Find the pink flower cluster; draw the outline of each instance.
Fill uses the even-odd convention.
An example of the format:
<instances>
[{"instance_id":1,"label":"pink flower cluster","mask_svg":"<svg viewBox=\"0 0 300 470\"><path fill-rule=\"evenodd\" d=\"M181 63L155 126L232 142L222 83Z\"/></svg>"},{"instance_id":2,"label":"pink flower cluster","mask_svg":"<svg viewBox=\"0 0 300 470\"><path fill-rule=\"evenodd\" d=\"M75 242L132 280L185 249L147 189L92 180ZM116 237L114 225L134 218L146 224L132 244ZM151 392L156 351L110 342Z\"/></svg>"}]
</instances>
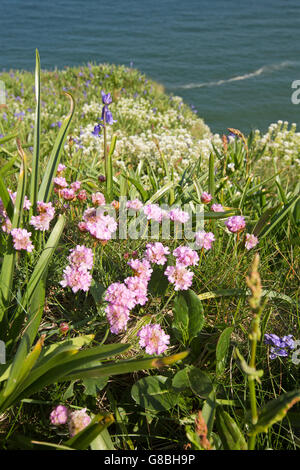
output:
<instances>
[{"instance_id":1,"label":"pink flower cluster","mask_svg":"<svg viewBox=\"0 0 300 470\"><path fill-rule=\"evenodd\" d=\"M77 245L75 249L72 250L68 259L70 263L63 271L63 280L59 283L64 287L69 286L75 294L79 290L88 291L91 285L92 277L89 271L93 268L93 254L91 249L86 247L83 245Z\"/></svg>"},{"instance_id":2,"label":"pink flower cluster","mask_svg":"<svg viewBox=\"0 0 300 470\"><path fill-rule=\"evenodd\" d=\"M245 227L246 226L245 221L243 216L235 216L228 218L225 222L225 224L230 232L235 233L241 232Z\"/></svg>"},{"instance_id":3,"label":"pink flower cluster","mask_svg":"<svg viewBox=\"0 0 300 470\"><path fill-rule=\"evenodd\" d=\"M78 410L71 412L69 410L65 405L59 405L55 408L54 408L50 414L50 420L51 424L56 426L63 425L68 423L69 432L71 437L73 437L81 431L90 424L91 420L90 416L86 412L86 408Z\"/></svg>"},{"instance_id":4,"label":"pink flower cluster","mask_svg":"<svg viewBox=\"0 0 300 470\"><path fill-rule=\"evenodd\" d=\"M79 223L78 227L82 231L88 232L95 238L101 241L107 241L111 239L113 234L117 229L117 223L113 217L106 215L98 209L94 208L89 208L84 211L83 217L83 221Z\"/></svg>"},{"instance_id":5,"label":"pink flower cluster","mask_svg":"<svg viewBox=\"0 0 300 470\"><path fill-rule=\"evenodd\" d=\"M158 242L154 242L156 243L149 243L146 245L146 249L145 256L147 260L153 263L160 265L164 265L167 261L167 259L165 255L169 254L170 252L168 247L164 247L162 243Z\"/></svg>"},{"instance_id":6,"label":"pink flower cluster","mask_svg":"<svg viewBox=\"0 0 300 470\"><path fill-rule=\"evenodd\" d=\"M199 258L198 254L188 246L179 246L181 247L177 247L173 252L173 256L174 255L176 259L176 263L185 266L194 266L198 264Z\"/></svg>"},{"instance_id":7,"label":"pink flower cluster","mask_svg":"<svg viewBox=\"0 0 300 470\"><path fill-rule=\"evenodd\" d=\"M205 204L209 204L210 203L212 199L212 195L211 194L207 192L203 192L201 196L201 202Z\"/></svg>"},{"instance_id":8,"label":"pink flower cluster","mask_svg":"<svg viewBox=\"0 0 300 470\"><path fill-rule=\"evenodd\" d=\"M36 216L32 216L31 219L29 223L37 230L44 231L49 230L49 227L50 223L54 217L55 213L55 209L53 207L51 202L47 203L41 202L43 201L38 201L37 204L37 210L39 214Z\"/></svg>"},{"instance_id":9,"label":"pink flower cluster","mask_svg":"<svg viewBox=\"0 0 300 470\"><path fill-rule=\"evenodd\" d=\"M148 300L147 294L148 284L152 270L150 267L150 263L146 260L130 260L128 263L134 271L135 275L125 279L124 283L117 282L110 285L107 290L105 296L105 300L109 303L105 310L110 326L111 332L117 334L121 331L126 330L130 312L136 305L144 305Z\"/></svg>"},{"instance_id":10,"label":"pink flower cluster","mask_svg":"<svg viewBox=\"0 0 300 470\"><path fill-rule=\"evenodd\" d=\"M15 229L11 230L11 234L13 238L14 248L17 250L25 250L28 252L32 252L34 248L34 247L30 239L31 233L32 232L29 232L25 229L17 228L13 228Z\"/></svg>"},{"instance_id":11,"label":"pink flower cluster","mask_svg":"<svg viewBox=\"0 0 300 470\"><path fill-rule=\"evenodd\" d=\"M211 210L214 212L224 212L224 209L222 205L220 204L214 204L211 206Z\"/></svg>"},{"instance_id":12,"label":"pink flower cluster","mask_svg":"<svg viewBox=\"0 0 300 470\"><path fill-rule=\"evenodd\" d=\"M80 200L86 200L86 194L85 190L79 192L81 185L80 181L71 182L70 188L65 178L66 177L61 176L62 172L66 169L66 166L62 164L58 164L57 175L53 180L54 184L54 192L67 201L74 201L78 198Z\"/></svg>"},{"instance_id":13,"label":"pink flower cluster","mask_svg":"<svg viewBox=\"0 0 300 470\"><path fill-rule=\"evenodd\" d=\"M175 288L174 286L175 291L182 290L187 290L192 285L192 281L194 273L193 272L188 270L185 265L179 264L174 265L176 266L168 266L165 271L164 273L168 278L169 282L174 284Z\"/></svg>"},{"instance_id":14,"label":"pink flower cluster","mask_svg":"<svg viewBox=\"0 0 300 470\"><path fill-rule=\"evenodd\" d=\"M215 237L213 233L211 232L200 231L195 234L195 239L196 245L203 249L210 250L212 247L212 242L216 241L215 240Z\"/></svg>"},{"instance_id":15,"label":"pink flower cluster","mask_svg":"<svg viewBox=\"0 0 300 470\"><path fill-rule=\"evenodd\" d=\"M139 344L141 347L145 347L146 353L151 354L160 354L164 352L167 348L170 341L170 336L164 332L159 324L154 324L150 325L146 325L136 334L140 337Z\"/></svg>"},{"instance_id":16,"label":"pink flower cluster","mask_svg":"<svg viewBox=\"0 0 300 470\"><path fill-rule=\"evenodd\" d=\"M257 237L255 235L247 233L246 236L245 246L248 251L257 245L259 241Z\"/></svg>"}]
</instances>

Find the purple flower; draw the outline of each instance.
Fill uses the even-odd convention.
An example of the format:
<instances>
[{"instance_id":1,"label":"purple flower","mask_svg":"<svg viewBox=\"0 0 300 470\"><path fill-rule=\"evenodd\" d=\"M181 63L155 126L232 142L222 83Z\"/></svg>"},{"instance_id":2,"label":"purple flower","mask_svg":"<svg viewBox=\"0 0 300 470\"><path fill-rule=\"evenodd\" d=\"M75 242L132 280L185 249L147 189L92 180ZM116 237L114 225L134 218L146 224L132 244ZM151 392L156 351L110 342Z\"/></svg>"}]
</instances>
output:
<instances>
[{"instance_id":1,"label":"purple flower","mask_svg":"<svg viewBox=\"0 0 300 470\"><path fill-rule=\"evenodd\" d=\"M54 408L50 414L50 421L52 425L59 425L66 424L68 420L68 410L65 406L61 405L60 405L55 408Z\"/></svg>"},{"instance_id":2,"label":"purple flower","mask_svg":"<svg viewBox=\"0 0 300 470\"><path fill-rule=\"evenodd\" d=\"M108 105L112 103L112 98L110 93L106 94L105 93L102 89L101 93L102 97L102 102L104 105Z\"/></svg>"},{"instance_id":3,"label":"purple flower","mask_svg":"<svg viewBox=\"0 0 300 470\"><path fill-rule=\"evenodd\" d=\"M100 135L101 131L101 126L102 126L101 124L97 124L94 128L94 130L92 132L93 135L96 136L96 137Z\"/></svg>"},{"instance_id":4,"label":"purple flower","mask_svg":"<svg viewBox=\"0 0 300 470\"><path fill-rule=\"evenodd\" d=\"M271 345L270 352L270 359L274 359L277 357L287 357L288 355L288 350L290 349L294 349L295 345L294 344L293 336L291 335L284 336L281 338L279 337L275 334L265 334L264 340L265 344Z\"/></svg>"},{"instance_id":5,"label":"purple flower","mask_svg":"<svg viewBox=\"0 0 300 470\"><path fill-rule=\"evenodd\" d=\"M155 324L151 325L145 325L142 329L138 331L137 335L140 338L139 343L141 347L145 347L146 353L151 354L161 354L166 350L168 345L170 341L170 336L164 332L159 324Z\"/></svg>"}]
</instances>

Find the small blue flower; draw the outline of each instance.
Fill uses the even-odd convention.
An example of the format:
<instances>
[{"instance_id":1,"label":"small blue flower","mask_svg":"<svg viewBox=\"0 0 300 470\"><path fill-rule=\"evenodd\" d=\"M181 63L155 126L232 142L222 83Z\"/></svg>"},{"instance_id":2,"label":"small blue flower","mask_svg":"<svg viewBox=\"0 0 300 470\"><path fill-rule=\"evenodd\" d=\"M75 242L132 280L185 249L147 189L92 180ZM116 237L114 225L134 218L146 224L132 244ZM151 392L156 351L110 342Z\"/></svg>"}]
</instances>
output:
<instances>
[{"instance_id":1,"label":"small blue flower","mask_svg":"<svg viewBox=\"0 0 300 470\"><path fill-rule=\"evenodd\" d=\"M94 128L94 131L93 129L92 134L96 137L98 137L99 136L101 132L101 128L102 126L101 124L97 124Z\"/></svg>"},{"instance_id":2,"label":"small blue flower","mask_svg":"<svg viewBox=\"0 0 300 470\"><path fill-rule=\"evenodd\" d=\"M108 105L112 103L112 98L110 93L106 94L105 93L102 89L101 93L102 97L102 102L104 105Z\"/></svg>"}]
</instances>

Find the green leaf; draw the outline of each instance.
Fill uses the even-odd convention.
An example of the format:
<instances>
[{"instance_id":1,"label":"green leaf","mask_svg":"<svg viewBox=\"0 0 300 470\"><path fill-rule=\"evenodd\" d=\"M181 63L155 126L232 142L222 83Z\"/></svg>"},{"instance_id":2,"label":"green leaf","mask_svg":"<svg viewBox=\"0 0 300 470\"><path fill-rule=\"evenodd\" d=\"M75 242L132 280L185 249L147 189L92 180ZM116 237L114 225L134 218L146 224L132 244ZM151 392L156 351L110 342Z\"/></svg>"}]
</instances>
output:
<instances>
[{"instance_id":1,"label":"green leaf","mask_svg":"<svg viewBox=\"0 0 300 470\"><path fill-rule=\"evenodd\" d=\"M203 398L207 398L211 393L213 390L213 385L210 375L205 372L195 367L194 367L188 372L188 376L190 387L195 394L198 395Z\"/></svg>"},{"instance_id":2,"label":"green leaf","mask_svg":"<svg viewBox=\"0 0 300 470\"><path fill-rule=\"evenodd\" d=\"M214 198L215 190L215 183L214 164L214 155L215 154L211 153L209 159L209 176L208 187L208 191Z\"/></svg>"},{"instance_id":3,"label":"green leaf","mask_svg":"<svg viewBox=\"0 0 300 470\"><path fill-rule=\"evenodd\" d=\"M40 187L38 194L38 200L41 201L48 202L50 198L53 185L53 178L55 177L60 159L61 153L64 147L64 143L66 139L68 130L70 126L73 117L74 111L74 99L70 93L65 92L65 95L69 98L71 103L70 108L70 112L62 124L57 137L48 162Z\"/></svg>"},{"instance_id":4,"label":"green leaf","mask_svg":"<svg viewBox=\"0 0 300 470\"><path fill-rule=\"evenodd\" d=\"M17 136L18 138L18 132L14 132L12 133L0 138L0 145L1 145L7 142L16 138Z\"/></svg>"},{"instance_id":5,"label":"green leaf","mask_svg":"<svg viewBox=\"0 0 300 470\"><path fill-rule=\"evenodd\" d=\"M216 401L216 394L215 390L212 390L212 391L207 398L204 403L202 410L202 414L207 426L207 438L209 439L210 436L213 428L216 411L217 406Z\"/></svg>"},{"instance_id":6,"label":"green leaf","mask_svg":"<svg viewBox=\"0 0 300 470\"><path fill-rule=\"evenodd\" d=\"M281 204L279 204L274 207L268 209L263 213L253 229L253 233L255 236L259 236L261 231L266 227L270 219L277 211Z\"/></svg>"},{"instance_id":7,"label":"green leaf","mask_svg":"<svg viewBox=\"0 0 300 470\"><path fill-rule=\"evenodd\" d=\"M287 215L289 211L293 209L294 206L300 198L300 193L299 195L292 198L288 204L284 205L284 206L278 215L272 218L269 225L264 228L261 232L260 235L260 239L261 239L271 232L270 231L274 229L281 220Z\"/></svg>"},{"instance_id":8,"label":"green leaf","mask_svg":"<svg viewBox=\"0 0 300 470\"><path fill-rule=\"evenodd\" d=\"M225 450L247 450L247 444L243 435L237 424L231 416L220 407L217 407L216 420L218 432Z\"/></svg>"},{"instance_id":9,"label":"green leaf","mask_svg":"<svg viewBox=\"0 0 300 470\"><path fill-rule=\"evenodd\" d=\"M101 377L96 379L89 378L91 379L86 379L82 382L85 388L85 395L90 395L96 397L97 397L98 393L106 386L108 381L108 377Z\"/></svg>"},{"instance_id":10,"label":"green leaf","mask_svg":"<svg viewBox=\"0 0 300 470\"><path fill-rule=\"evenodd\" d=\"M115 448L113 444L109 433L107 429L105 429L90 443L91 450L115 450Z\"/></svg>"},{"instance_id":11,"label":"green leaf","mask_svg":"<svg viewBox=\"0 0 300 470\"><path fill-rule=\"evenodd\" d=\"M167 410L175 406L178 400L178 394L172 389L170 380L166 377L162 376L149 376L141 379L134 384L131 390L131 395L137 404L146 409L156 411L158 412Z\"/></svg>"},{"instance_id":12,"label":"green leaf","mask_svg":"<svg viewBox=\"0 0 300 470\"><path fill-rule=\"evenodd\" d=\"M40 113L41 109L40 88L40 59L38 50L36 50L36 57L35 80L35 96L36 102L35 115L34 138L33 152L31 181L30 188L30 200L34 208L37 201L37 197L39 184L39 165L40 145L41 123L41 117Z\"/></svg>"},{"instance_id":13,"label":"green leaf","mask_svg":"<svg viewBox=\"0 0 300 470\"><path fill-rule=\"evenodd\" d=\"M144 203L145 202L148 200L148 193L144 188L142 184L137 180L125 174L123 176L133 184L136 188L140 194Z\"/></svg>"},{"instance_id":14,"label":"green leaf","mask_svg":"<svg viewBox=\"0 0 300 470\"><path fill-rule=\"evenodd\" d=\"M167 277L164 273L164 269L161 269L158 265L154 265L153 271L148 287L150 292L155 296L161 297L164 296L166 291L169 284Z\"/></svg>"},{"instance_id":15,"label":"green leaf","mask_svg":"<svg viewBox=\"0 0 300 470\"><path fill-rule=\"evenodd\" d=\"M225 369L227 356L230 344L231 335L234 329L233 327L228 327L222 332L219 338L216 349L216 373L217 375L221 375L224 371Z\"/></svg>"},{"instance_id":16,"label":"green leaf","mask_svg":"<svg viewBox=\"0 0 300 470\"><path fill-rule=\"evenodd\" d=\"M175 375L172 380L172 386L175 390L176 392L180 392L190 387L190 385L188 375L189 368L187 367L183 369L178 371Z\"/></svg>"},{"instance_id":17,"label":"green leaf","mask_svg":"<svg viewBox=\"0 0 300 470\"><path fill-rule=\"evenodd\" d=\"M270 426L277 422L282 420L286 415L289 409L296 403L300 401L300 389L294 391L288 392L281 395L277 398L267 403L262 409L259 414L258 422L254 426L250 431L249 435L255 435L263 432L267 432Z\"/></svg>"},{"instance_id":18,"label":"green leaf","mask_svg":"<svg viewBox=\"0 0 300 470\"><path fill-rule=\"evenodd\" d=\"M174 326L180 330L183 330L183 336L185 333L188 335L189 343L191 342L193 338L197 336L204 326L205 320L204 316L202 303L198 296L191 290L189 290L180 292L176 298L174 302Z\"/></svg>"},{"instance_id":19,"label":"green leaf","mask_svg":"<svg viewBox=\"0 0 300 470\"><path fill-rule=\"evenodd\" d=\"M112 160L112 156L115 149L115 148L117 137L113 135L112 139L107 157L106 168L106 190L107 202L111 202L113 198L113 179Z\"/></svg>"}]
</instances>

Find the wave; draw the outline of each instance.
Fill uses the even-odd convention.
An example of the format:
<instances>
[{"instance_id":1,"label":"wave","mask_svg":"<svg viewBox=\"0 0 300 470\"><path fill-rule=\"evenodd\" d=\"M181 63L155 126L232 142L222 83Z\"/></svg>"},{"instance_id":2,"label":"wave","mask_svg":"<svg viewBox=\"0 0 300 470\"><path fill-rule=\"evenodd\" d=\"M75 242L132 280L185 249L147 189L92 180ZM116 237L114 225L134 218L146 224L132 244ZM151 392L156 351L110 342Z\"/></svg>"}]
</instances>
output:
<instances>
[{"instance_id":1,"label":"wave","mask_svg":"<svg viewBox=\"0 0 300 470\"><path fill-rule=\"evenodd\" d=\"M276 71L281 69L295 64L295 62L285 61L278 64L266 65L252 72L246 74L233 77L226 79L215 81L199 83L191 83L183 85L178 86L175 88L188 89L217 86L223 85L223 84L232 82L244 80L258 76L265 73Z\"/></svg>"}]
</instances>

